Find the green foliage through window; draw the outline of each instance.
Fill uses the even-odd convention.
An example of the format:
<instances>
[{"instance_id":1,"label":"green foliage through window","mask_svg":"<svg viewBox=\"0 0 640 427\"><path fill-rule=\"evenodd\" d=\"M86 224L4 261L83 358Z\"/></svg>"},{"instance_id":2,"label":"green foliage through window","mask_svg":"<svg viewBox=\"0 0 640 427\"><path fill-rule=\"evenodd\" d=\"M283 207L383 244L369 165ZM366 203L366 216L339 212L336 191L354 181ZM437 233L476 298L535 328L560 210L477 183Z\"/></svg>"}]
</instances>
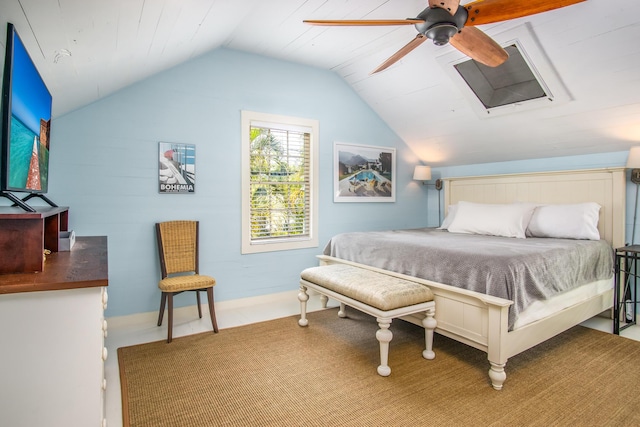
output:
<instances>
[{"instance_id":1,"label":"green foliage through window","mask_svg":"<svg viewBox=\"0 0 640 427\"><path fill-rule=\"evenodd\" d=\"M250 195L251 237L252 241L309 236L310 206L310 178L309 173L310 151L310 132L285 130L255 126L250 127Z\"/></svg>"}]
</instances>

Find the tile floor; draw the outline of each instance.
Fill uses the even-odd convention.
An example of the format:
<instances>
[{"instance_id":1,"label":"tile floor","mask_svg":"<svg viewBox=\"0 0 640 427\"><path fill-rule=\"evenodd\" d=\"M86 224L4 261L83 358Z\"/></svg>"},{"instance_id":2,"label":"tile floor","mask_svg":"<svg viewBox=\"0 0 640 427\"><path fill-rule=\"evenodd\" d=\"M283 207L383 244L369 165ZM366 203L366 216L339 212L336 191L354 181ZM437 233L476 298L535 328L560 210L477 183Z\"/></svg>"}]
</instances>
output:
<instances>
[{"instance_id":1,"label":"tile floor","mask_svg":"<svg viewBox=\"0 0 640 427\"><path fill-rule=\"evenodd\" d=\"M108 427L122 427L122 419L120 385L117 358L117 348L142 343L167 339L166 323L161 327L156 326L157 312L112 318L108 319L108 335L105 341L109 356L105 364L105 376L108 384L106 393L105 406ZM264 297L248 298L241 300L216 303L216 316L219 328L223 329L243 325L299 314L300 308L296 290ZM174 310L174 337L213 330L211 323L203 308L203 319L198 319L196 310L194 306ZM601 317L596 317L583 323L584 326L612 333L612 320ZM621 336L640 341L640 326L636 325L622 331ZM311 295L308 304L308 312L321 309L318 295ZM331 299L328 306L333 306Z\"/></svg>"}]
</instances>

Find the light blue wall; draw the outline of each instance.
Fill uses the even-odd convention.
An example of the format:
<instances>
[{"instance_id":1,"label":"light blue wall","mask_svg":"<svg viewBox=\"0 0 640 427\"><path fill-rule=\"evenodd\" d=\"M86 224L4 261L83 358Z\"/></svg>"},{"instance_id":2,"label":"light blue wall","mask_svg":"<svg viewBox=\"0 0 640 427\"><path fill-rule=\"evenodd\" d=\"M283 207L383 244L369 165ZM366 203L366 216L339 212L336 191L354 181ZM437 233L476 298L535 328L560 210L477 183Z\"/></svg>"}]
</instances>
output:
<instances>
[{"instance_id":1,"label":"light blue wall","mask_svg":"<svg viewBox=\"0 0 640 427\"><path fill-rule=\"evenodd\" d=\"M159 271L153 227L154 222L180 218L201 221L201 272L217 277L216 300L220 301L297 289L300 270L316 264L315 257L332 235L345 231L434 226L438 223L438 192L411 180L417 159L394 132L334 73L254 55L221 49L144 80L105 99L53 120L49 197L59 204L70 207L70 226L79 235L107 235L109 242L110 300L107 317L158 310L159 294L156 286ZM248 255L240 255L240 113L242 109L316 119L320 121L320 248ZM333 145L335 141L397 148L397 203L333 203ZM442 177L616 166L624 165L627 155L620 153L462 166L432 169L434 178ZM162 195L157 192L158 141L196 144L197 191L191 195ZM635 187L628 186L627 223L631 222ZM176 300L177 306L194 304L192 295L181 295Z\"/></svg>"},{"instance_id":2,"label":"light blue wall","mask_svg":"<svg viewBox=\"0 0 640 427\"><path fill-rule=\"evenodd\" d=\"M583 155L505 162L434 168L432 170L432 180L439 178L501 174L565 170L593 169L611 167L625 167L628 155L628 151L588 155ZM629 172L627 172L626 201L626 242L632 242L632 226L633 222L636 192L636 185L629 182ZM444 211L444 204L443 195L430 187L428 194L428 226L438 226L438 197L441 197L440 204L442 211ZM639 242L640 224L636 228L636 235L635 242ZM442 213L440 218L444 219Z\"/></svg>"},{"instance_id":3,"label":"light blue wall","mask_svg":"<svg viewBox=\"0 0 640 427\"><path fill-rule=\"evenodd\" d=\"M52 123L50 198L60 205L70 207L70 227L79 235L107 235L109 244L109 304L106 316L113 316L157 310L159 270L153 226L155 222L174 219L195 219L201 222L201 272L217 277L216 300L220 301L297 289L300 270L317 264L315 257L332 235L343 231L419 227L427 225L425 190L411 179L416 158L400 139L335 73L249 54L221 49L149 78L102 100L56 119ZM320 248L241 256L240 141L240 113L242 109L316 119L320 122ZM397 148L397 203L333 203L333 141ZM158 141L196 144L196 195L158 194ZM177 296L176 305L194 305L193 294Z\"/></svg>"}]
</instances>

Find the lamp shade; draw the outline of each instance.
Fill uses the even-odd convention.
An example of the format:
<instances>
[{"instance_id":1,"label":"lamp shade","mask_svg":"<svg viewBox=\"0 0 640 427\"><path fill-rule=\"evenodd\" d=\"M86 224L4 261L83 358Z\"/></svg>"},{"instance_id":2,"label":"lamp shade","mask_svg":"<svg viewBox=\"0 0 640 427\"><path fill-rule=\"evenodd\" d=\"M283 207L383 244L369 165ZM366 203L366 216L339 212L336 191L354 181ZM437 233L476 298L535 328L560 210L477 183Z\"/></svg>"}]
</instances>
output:
<instances>
[{"instance_id":1,"label":"lamp shade","mask_svg":"<svg viewBox=\"0 0 640 427\"><path fill-rule=\"evenodd\" d=\"M417 165L414 170L413 179L416 180L427 181L431 179L431 170L430 166ZM640 151L639 154L640 156Z\"/></svg>"},{"instance_id":2,"label":"lamp shade","mask_svg":"<svg viewBox=\"0 0 640 427\"><path fill-rule=\"evenodd\" d=\"M630 149L626 166L626 168L640 168L640 146L635 146Z\"/></svg>"}]
</instances>

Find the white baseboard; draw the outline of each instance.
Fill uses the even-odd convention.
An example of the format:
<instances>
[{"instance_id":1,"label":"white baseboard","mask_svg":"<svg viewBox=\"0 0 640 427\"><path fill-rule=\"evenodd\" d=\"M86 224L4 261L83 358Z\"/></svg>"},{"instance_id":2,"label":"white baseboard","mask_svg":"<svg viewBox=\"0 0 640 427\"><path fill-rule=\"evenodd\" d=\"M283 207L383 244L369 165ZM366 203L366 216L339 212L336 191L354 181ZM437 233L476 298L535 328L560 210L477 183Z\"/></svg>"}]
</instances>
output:
<instances>
[{"instance_id":1,"label":"white baseboard","mask_svg":"<svg viewBox=\"0 0 640 427\"><path fill-rule=\"evenodd\" d=\"M216 317L220 328L229 327L293 315L300 313L298 297L298 290L293 290L273 294L223 301L215 302ZM154 311L121 316L107 317L109 328L131 327L138 325L155 325L158 315L158 311ZM183 318L188 319L192 318L196 305L188 306L174 309L174 321ZM315 311L322 308L316 292L315 296L310 292L311 297L308 303L307 311ZM204 318L208 312L206 297L204 297L202 307Z\"/></svg>"}]
</instances>

